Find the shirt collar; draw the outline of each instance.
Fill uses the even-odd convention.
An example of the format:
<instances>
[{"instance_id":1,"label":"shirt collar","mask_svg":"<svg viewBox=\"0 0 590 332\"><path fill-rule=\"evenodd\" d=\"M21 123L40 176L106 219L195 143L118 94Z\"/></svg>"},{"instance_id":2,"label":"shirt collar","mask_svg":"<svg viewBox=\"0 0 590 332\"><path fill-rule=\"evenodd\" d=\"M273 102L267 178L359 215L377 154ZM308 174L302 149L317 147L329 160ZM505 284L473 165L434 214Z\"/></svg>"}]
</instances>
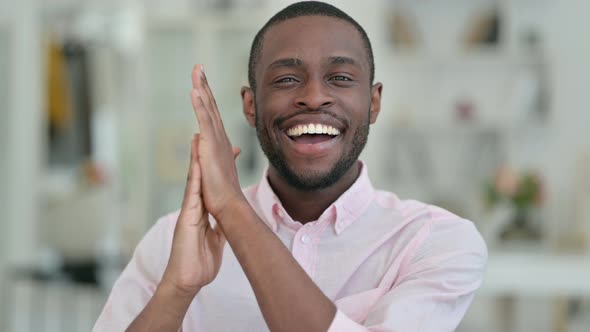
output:
<instances>
[{"instance_id":1,"label":"shirt collar","mask_svg":"<svg viewBox=\"0 0 590 332\"><path fill-rule=\"evenodd\" d=\"M339 234L343 231L361 216L369 206L375 195L375 190L369 178L366 164L359 160L360 173L358 177L351 187L340 196L321 216L319 220L326 218L332 219L335 233ZM256 191L255 198L261 210L264 220L273 231L277 231L279 221L288 224L293 223L292 219L288 216L280 201L272 189L268 181L268 167L267 167L259 184Z\"/></svg>"}]
</instances>

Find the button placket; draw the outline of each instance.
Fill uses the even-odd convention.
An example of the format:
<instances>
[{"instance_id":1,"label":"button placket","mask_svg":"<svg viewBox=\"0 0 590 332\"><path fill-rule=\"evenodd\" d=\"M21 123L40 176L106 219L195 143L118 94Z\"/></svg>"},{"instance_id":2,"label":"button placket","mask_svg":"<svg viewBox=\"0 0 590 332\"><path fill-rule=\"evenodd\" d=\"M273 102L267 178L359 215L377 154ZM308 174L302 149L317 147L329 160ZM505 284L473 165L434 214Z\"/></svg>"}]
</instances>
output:
<instances>
[{"instance_id":1,"label":"button placket","mask_svg":"<svg viewBox=\"0 0 590 332\"><path fill-rule=\"evenodd\" d=\"M307 233L311 230L308 226L302 226L295 234L293 245L293 251L292 253L294 257L308 274L310 273L311 263L312 263L310 258L312 257L311 252L313 249L312 241L312 237Z\"/></svg>"},{"instance_id":2,"label":"button placket","mask_svg":"<svg viewBox=\"0 0 590 332\"><path fill-rule=\"evenodd\" d=\"M303 234L300 238L300 239L302 243L307 245L308 244L311 242L311 239L309 235L305 234Z\"/></svg>"}]
</instances>

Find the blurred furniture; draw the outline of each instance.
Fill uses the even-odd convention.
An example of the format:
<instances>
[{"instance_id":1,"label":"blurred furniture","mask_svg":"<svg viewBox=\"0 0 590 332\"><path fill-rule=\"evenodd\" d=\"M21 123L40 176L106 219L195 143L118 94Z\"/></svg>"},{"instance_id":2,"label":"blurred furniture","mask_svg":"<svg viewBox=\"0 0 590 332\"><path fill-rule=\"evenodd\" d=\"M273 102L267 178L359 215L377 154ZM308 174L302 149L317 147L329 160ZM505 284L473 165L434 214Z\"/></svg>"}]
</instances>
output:
<instances>
[{"instance_id":1,"label":"blurred furniture","mask_svg":"<svg viewBox=\"0 0 590 332\"><path fill-rule=\"evenodd\" d=\"M495 295L512 294L519 296L524 295L565 296L570 295L590 297L590 257L585 255L563 254L533 253L501 252L490 252L487 272L481 292Z\"/></svg>"},{"instance_id":2,"label":"blurred furniture","mask_svg":"<svg viewBox=\"0 0 590 332\"><path fill-rule=\"evenodd\" d=\"M478 294L498 297L497 305L498 319L501 323L503 332L514 331L514 302L516 298L526 296L546 297L554 300L553 331L560 332L567 330L567 297L581 297L590 298L590 257L586 255L564 254L551 254L540 251L536 252L490 252L489 261L484 283Z\"/></svg>"},{"instance_id":3,"label":"blurred furniture","mask_svg":"<svg viewBox=\"0 0 590 332\"><path fill-rule=\"evenodd\" d=\"M68 332L87 331L91 330L109 294L92 282L75 282L68 278L50 278L35 273L20 271L11 274L5 280L2 291L4 295L0 300L0 330L10 332ZM77 271L77 275L82 277L81 281L88 278Z\"/></svg>"},{"instance_id":4,"label":"blurred furniture","mask_svg":"<svg viewBox=\"0 0 590 332\"><path fill-rule=\"evenodd\" d=\"M46 190L46 201L41 210L45 221L39 225L40 232L39 237L41 241L45 246L57 251L67 259L82 260L92 259L97 256L101 243L107 235L118 236L117 234L108 234L119 230L117 226L118 221L118 207L115 201L116 195L111 187L107 186L88 187L84 188L77 185L76 180L72 180L71 186L58 181L51 185L57 188ZM56 193L59 189L63 193Z\"/></svg>"}]
</instances>

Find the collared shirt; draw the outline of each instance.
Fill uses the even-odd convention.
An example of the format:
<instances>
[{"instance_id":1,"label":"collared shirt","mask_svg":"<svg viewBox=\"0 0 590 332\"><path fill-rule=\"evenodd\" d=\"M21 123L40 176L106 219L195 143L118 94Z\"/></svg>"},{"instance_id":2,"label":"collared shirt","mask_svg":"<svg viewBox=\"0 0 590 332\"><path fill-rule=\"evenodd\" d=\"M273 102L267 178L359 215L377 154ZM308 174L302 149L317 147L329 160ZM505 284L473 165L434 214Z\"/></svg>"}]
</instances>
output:
<instances>
[{"instance_id":1,"label":"collared shirt","mask_svg":"<svg viewBox=\"0 0 590 332\"><path fill-rule=\"evenodd\" d=\"M246 198L262 220L272 229L315 283L337 305L338 311L330 327L329 332L352 331L453 331L461 320L482 280L487 259L487 250L484 242L472 223L438 207L411 200L401 200L393 193L376 190L370 182L366 166L361 163L361 173L353 185L344 193L315 221L302 224L290 217L271 188L265 175L260 183L243 191ZM174 229L178 216L177 212L161 218L139 243L131 260L114 286L110 296L93 330L97 332L124 331L150 300L163 274L170 253ZM190 306L182 325L182 331L268 331L253 291L230 246L226 246L221 268L215 280L200 291Z\"/></svg>"}]
</instances>

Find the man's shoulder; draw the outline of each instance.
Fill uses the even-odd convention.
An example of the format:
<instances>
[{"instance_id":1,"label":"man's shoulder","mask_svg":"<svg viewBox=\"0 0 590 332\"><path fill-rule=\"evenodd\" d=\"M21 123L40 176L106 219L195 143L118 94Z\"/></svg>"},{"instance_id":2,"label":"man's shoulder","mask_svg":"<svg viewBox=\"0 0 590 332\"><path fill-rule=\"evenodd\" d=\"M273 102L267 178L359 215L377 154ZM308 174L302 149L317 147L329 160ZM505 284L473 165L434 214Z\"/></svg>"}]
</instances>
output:
<instances>
[{"instance_id":1,"label":"man's shoulder","mask_svg":"<svg viewBox=\"0 0 590 332\"><path fill-rule=\"evenodd\" d=\"M405 219L410 219L414 221L419 221L435 224L443 224L447 223L454 224L460 224L464 225L469 224L474 225L471 221L460 216L448 210L441 207L414 199L402 199L392 192L381 190L376 190L375 201L379 207L389 210L395 210Z\"/></svg>"},{"instance_id":2,"label":"man's shoulder","mask_svg":"<svg viewBox=\"0 0 590 332\"><path fill-rule=\"evenodd\" d=\"M449 247L459 246L465 249L471 249L482 253L486 251L485 243L474 223L470 220L441 207L413 199L400 199L396 194L387 191L377 190L375 198L376 203L383 209L391 211L395 211L396 218L406 234L411 233L414 240L425 243L438 243L444 247L446 243Z\"/></svg>"},{"instance_id":3,"label":"man's shoulder","mask_svg":"<svg viewBox=\"0 0 590 332\"><path fill-rule=\"evenodd\" d=\"M487 247L485 242L475 224L470 220L441 207L434 205L416 201L407 203L415 209L419 207L424 211L424 234L420 251L423 256L435 257L460 253L463 255L475 255L481 258L484 265L487 258Z\"/></svg>"}]
</instances>

